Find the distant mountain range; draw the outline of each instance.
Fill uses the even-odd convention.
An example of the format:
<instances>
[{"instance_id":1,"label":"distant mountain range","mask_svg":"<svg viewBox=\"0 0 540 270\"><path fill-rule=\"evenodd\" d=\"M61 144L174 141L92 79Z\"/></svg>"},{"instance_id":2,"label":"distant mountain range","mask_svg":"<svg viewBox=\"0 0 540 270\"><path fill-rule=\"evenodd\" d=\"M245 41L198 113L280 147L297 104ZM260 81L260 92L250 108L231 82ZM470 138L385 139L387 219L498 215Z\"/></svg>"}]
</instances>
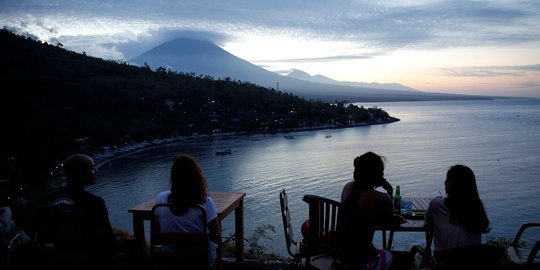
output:
<instances>
[{"instance_id":1,"label":"distant mountain range","mask_svg":"<svg viewBox=\"0 0 540 270\"><path fill-rule=\"evenodd\" d=\"M439 94L423 92L398 84L363 83L351 82L341 82L319 75L312 76L300 70L294 70L286 76L275 73L235 56L216 45L210 42L185 38L179 38L162 44L128 61L133 64L140 65L148 64L152 69L162 67L179 72L189 73L223 79L228 78L256 84L263 87L273 88L282 91L291 93L309 99L319 99L330 102L347 100L351 102L396 101L441 100L466 99L478 99L487 97L446 94Z\"/></svg>"},{"instance_id":2,"label":"distant mountain range","mask_svg":"<svg viewBox=\"0 0 540 270\"><path fill-rule=\"evenodd\" d=\"M319 74L313 76L304 71L297 69L292 69L285 77L289 77L312 82L325 84L346 86L353 87L365 88L376 89L397 90L406 91L413 91L418 92L418 90L402 85L398 83L370 83L356 82L338 81Z\"/></svg>"}]
</instances>

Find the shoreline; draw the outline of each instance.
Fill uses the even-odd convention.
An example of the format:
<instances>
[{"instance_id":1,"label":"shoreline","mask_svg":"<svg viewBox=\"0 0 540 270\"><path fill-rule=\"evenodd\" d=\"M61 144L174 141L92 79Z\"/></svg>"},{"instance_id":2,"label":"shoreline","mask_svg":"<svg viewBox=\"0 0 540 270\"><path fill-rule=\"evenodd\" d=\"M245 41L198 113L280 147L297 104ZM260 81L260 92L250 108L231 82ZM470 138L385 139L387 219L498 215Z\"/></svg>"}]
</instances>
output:
<instances>
[{"instance_id":1,"label":"shoreline","mask_svg":"<svg viewBox=\"0 0 540 270\"><path fill-rule=\"evenodd\" d=\"M138 143L127 144L113 150L109 150L102 153L91 155L91 157L95 162L98 169L108 163L121 158L137 153L165 145L181 142L192 142L203 141L215 138L216 136L225 137L229 137L250 134L249 132L242 131L244 132L233 132L221 133L218 135L212 135L208 134L171 137L163 139L157 139L150 141L146 141ZM310 131L330 129L340 129L376 125L389 124L400 121L400 119L394 117L390 117L390 120L386 121L364 122L337 126L335 125L324 125L312 127L307 127L288 129L279 129L275 132L269 134L274 134L296 132ZM256 134L266 134L264 133L253 133Z\"/></svg>"}]
</instances>

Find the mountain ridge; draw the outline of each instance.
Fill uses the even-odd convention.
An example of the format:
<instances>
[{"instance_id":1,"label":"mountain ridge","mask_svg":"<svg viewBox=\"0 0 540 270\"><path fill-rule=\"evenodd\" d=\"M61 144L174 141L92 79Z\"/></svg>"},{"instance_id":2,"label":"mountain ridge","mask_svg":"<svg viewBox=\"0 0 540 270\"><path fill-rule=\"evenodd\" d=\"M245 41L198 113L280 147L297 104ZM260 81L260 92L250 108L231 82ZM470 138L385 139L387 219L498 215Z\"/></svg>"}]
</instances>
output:
<instances>
[{"instance_id":1,"label":"mountain ridge","mask_svg":"<svg viewBox=\"0 0 540 270\"><path fill-rule=\"evenodd\" d=\"M361 87L344 83L338 84L322 83L279 75L238 57L210 42L186 38L177 38L159 45L128 61L133 64L140 65L146 64L155 69L162 67L179 72L190 73L217 78L226 78L253 83L260 86L285 91L309 99L323 100L327 102L334 102L338 100L353 102L402 101L443 100L468 99L485 99L486 97L464 95L431 93L427 92L379 89L372 87Z\"/></svg>"},{"instance_id":2,"label":"mountain ridge","mask_svg":"<svg viewBox=\"0 0 540 270\"><path fill-rule=\"evenodd\" d=\"M319 83L332 84L346 86L365 88L381 89L386 90L393 90L410 91L421 92L415 89L405 86L398 83L379 83L373 82L369 83L361 82L339 81L325 76L320 74L312 75L302 70L296 69L292 69L290 73L285 76Z\"/></svg>"}]
</instances>

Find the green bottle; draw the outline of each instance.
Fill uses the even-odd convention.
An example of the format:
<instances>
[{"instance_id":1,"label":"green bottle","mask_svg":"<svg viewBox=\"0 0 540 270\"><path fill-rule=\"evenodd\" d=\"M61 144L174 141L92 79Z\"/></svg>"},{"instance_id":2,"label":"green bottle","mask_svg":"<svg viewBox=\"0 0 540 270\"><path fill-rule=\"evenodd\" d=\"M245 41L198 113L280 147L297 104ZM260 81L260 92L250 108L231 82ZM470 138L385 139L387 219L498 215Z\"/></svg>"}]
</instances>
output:
<instances>
[{"instance_id":1,"label":"green bottle","mask_svg":"<svg viewBox=\"0 0 540 270\"><path fill-rule=\"evenodd\" d=\"M393 198L393 210L394 214L400 214L401 212L401 200L400 189L400 185L396 186L396 190L395 194Z\"/></svg>"}]
</instances>

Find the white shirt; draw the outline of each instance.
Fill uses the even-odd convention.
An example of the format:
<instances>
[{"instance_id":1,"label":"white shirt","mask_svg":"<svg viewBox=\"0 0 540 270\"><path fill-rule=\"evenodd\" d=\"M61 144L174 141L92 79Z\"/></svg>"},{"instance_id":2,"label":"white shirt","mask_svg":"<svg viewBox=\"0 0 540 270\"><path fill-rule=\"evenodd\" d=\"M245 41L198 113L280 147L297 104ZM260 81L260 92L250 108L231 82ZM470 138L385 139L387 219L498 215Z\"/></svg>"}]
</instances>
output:
<instances>
[{"instance_id":1,"label":"white shirt","mask_svg":"<svg viewBox=\"0 0 540 270\"><path fill-rule=\"evenodd\" d=\"M156 209L156 214L159 214L160 230L163 232L202 232L203 229L201 220L202 216L200 210L197 208L189 208L187 212L178 216L173 214L168 207L160 207ZM214 202L211 197L207 196L205 202L202 204L206 212L206 224L218 217ZM214 264L216 257L216 250L219 245L208 239L209 247L208 265L211 266ZM171 194L170 190L159 193L156 198L156 204L161 203L167 203L169 195Z\"/></svg>"},{"instance_id":2,"label":"white shirt","mask_svg":"<svg viewBox=\"0 0 540 270\"><path fill-rule=\"evenodd\" d=\"M450 221L450 214L449 209L444 205L445 197L439 196L432 200L426 213L425 222L426 226L433 227L435 251L438 251L446 249L464 246L481 244L481 234L474 234L467 231L461 226Z\"/></svg>"},{"instance_id":3,"label":"white shirt","mask_svg":"<svg viewBox=\"0 0 540 270\"><path fill-rule=\"evenodd\" d=\"M161 207L156 210L160 220L160 228L162 232L201 232L203 228L201 224L201 212L194 208L189 208L187 213L180 216L177 216L172 213L169 208ZM211 197L206 197L206 201L202 204L206 211L206 224L218 217L214 203ZM168 203L168 198L171 192L170 190L159 193L156 198L156 204L161 203Z\"/></svg>"}]
</instances>

